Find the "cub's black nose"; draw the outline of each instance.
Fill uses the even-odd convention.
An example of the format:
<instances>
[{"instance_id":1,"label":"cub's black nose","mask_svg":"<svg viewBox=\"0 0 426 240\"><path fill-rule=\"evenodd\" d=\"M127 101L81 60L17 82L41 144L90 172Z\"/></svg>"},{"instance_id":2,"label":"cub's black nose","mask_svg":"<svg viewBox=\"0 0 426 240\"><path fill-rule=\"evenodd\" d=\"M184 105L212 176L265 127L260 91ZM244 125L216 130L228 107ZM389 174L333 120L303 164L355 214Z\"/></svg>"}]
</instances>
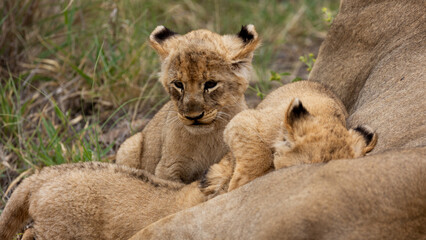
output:
<instances>
[{"instance_id":1,"label":"cub's black nose","mask_svg":"<svg viewBox=\"0 0 426 240\"><path fill-rule=\"evenodd\" d=\"M199 115L194 117L190 116L185 115L187 116L184 117L190 120L196 120L200 119L204 116L204 112L203 112Z\"/></svg>"}]
</instances>

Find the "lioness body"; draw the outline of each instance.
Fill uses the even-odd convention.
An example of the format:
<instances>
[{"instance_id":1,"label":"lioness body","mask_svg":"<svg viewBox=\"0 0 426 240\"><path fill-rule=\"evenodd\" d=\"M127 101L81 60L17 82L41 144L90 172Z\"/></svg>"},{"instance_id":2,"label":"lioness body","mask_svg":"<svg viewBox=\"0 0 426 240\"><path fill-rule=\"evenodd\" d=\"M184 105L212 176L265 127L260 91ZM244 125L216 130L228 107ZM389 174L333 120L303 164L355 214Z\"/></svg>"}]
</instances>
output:
<instances>
[{"instance_id":1,"label":"lioness body","mask_svg":"<svg viewBox=\"0 0 426 240\"><path fill-rule=\"evenodd\" d=\"M204 201L203 195L199 192L197 184L187 185L159 179L143 171L117 165L93 162L88 162L45 168L38 173L24 180L13 193L0 218L0 239L10 239L29 217L34 221L33 228L25 235L34 235L38 240L45 239L127 239L142 228L155 221L170 214Z\"/></svg>"},{"instance_id":2,"label":"lioness body","mask_svg":"<svg viewBox=\"0 0 426 240\"><path fill-rule=\"evenodd\" d=\"M364 141L363 135L367 134L368 129L357 129L362 131L346 130L346 121L347 113L341 101L330 91L320 84L314 82L302 81L283 86L269 94L259 105L255 110L245 110L231 120L225 131L225 140L230 147L237 163L229 187L230 191L264 174L273 168L277 169L305 163L313 163L326 162L333 159L352 158L361 156L366 153L365 147L370 144ZM375 147L376 135L371 134L372 140L370 148Z\"/></svg>"},{"instance_id":3,"label":"lioness body","mask_svg":"<svg viewBox=\"0 0 426 240\"><path fill-rule=\"evenodd\" d=\"M166 217L150 225L131 238L133 240L162 239L166 240L209 239L320 239L326 240L333 239L411 239L416 240L425 238L426 208L426 176L426 147L409 150L395 151L353 159L338 161L332 161L326 164L316 164L302 165L277 170L224 195L219 196L202 204Z\"/></svg>"},{"instance_id":4,"label":"lioness body","mask_svg":"<svg viewBox=\"0 0 426 240\"><path fill-rule=\"evenodd\" d=\"M150 43L159 55L162 61L162 67L160 79L171 99L155 116L141 133L135 135L124 142L117 153L117 163L143 169L161 178L189 183L198 178L210 165L219 161L228 150L227 146L223 141L223 130L230 119L239 112L247 108L245 102L244 93L248 85L248 78L250 74L253 52L259 44L259 39L253 25L242 28L238 35L219 35L206 30L193 31L184 35L178 35L162 26L157 27L150 37Z\"/></svg>"}]
</instances>

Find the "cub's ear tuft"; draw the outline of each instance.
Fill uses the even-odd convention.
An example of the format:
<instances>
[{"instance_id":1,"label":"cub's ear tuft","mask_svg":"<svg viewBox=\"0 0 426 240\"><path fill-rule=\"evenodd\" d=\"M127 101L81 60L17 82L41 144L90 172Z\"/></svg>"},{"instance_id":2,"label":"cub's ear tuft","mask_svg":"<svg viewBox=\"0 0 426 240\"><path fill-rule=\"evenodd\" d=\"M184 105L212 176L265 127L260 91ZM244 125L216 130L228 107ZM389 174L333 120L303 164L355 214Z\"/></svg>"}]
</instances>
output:
<instances>
[{"instance_id":1,"label":"cub's ear tuft","mask_svg":"<svg viewBox=\"0 0 426 240\"><path fill-rule=\"evenodd\" d=\"M294 133L294 127L295 123L299 121L304 120L311 115L303 105L301 101L297 98L296 98L291 101L291 102L286 112L285 117L284 123L287 130L290 134Z\"/></svg>"},{"instance_id":2,"label":"cub's ear tuft","mask_svg":"<svg viewBox=\"0 0 426 240\"><path fill-rule=\"evenodd\" d=\"M374 132L368 126L358 125L358 126L354 128L354 130L361 134L365 140L365 141L367 145L372 141L374 134Z\"/></svg>"},{"instance_id":3,"label":"cub's ear tuft","mask_svg":"<svg viewBox=\"0 0 426 240\"><path fill-rule=\"evenodd\" d=\"M365 142L365 149L364 147L363 152L364 154L369 152L374 149L375 146L377 142L378 137L374 130L368 126L364 125L359 125L351 130L361 135L363 138Z\"/></svg>"},{"instance_id":4,"label":"cub's ear tuft","mask_svg":"<svg viewBox=\"0 0 426 240\"><path fill-rule=\"evenodd\" d=\"M152 37L159 43L163 42L163 41L172 36L176 35L177 34L166 27L162 26L157 26L155 30L152 32L151 37Z\"/></svg>"},{"instance_id":5,"label":"cub's ear tuft","mask_svg":"<svg viewBox=\"0 0 426 240\"><path fill-rule=\"evenodd\" d=\"M256 31L254 25L250 24L249 25L243 26L242 27L239 33L237 33L236 39L237 45L240 45L239 48L236 53L233 57L232 59L237 62L241 62L239 61L246 62L251 62L253 55L254 50L260 45L260 40ZM241 42L243 43L241 46Z\"/></svg>"},{"instance_id":6,"label":"cub's ear tuft","mask_svg":"<svg viewBox=\"0 0 426 240\"><path fill-rule=\"evenodd\" d=\"M290 115L294 117L296 119L304 116L308 114L310 114L309 113L303 105L301 101L297 98L295 98L292 102L290 106L289 112L290 110Z\"/></svg>"},{"instance_id":7,"label":"cub's ear tuft","mask_svg":"<svg viewBox=\"0 0 426 240\"><path fill-rule=\"evenodd\" d=\"M243 26L242 25L240 32L236 35L241 39L242 39L245 44L251 41L255 38L255 35L257 38L257 33L255 30L254 25L250 24L249 25Z\"/></svg>"},{"instance_id":8,"label":"cub's ear tuft","mask_svg":"<svg viewBox=\"0 0 426 240\"><path fill-rule=\"evenodd\" d=\"M310 115L310 114L303 105L301 101L297 98L296 98L292 100L288 108L286 113L286 117L287 123L291 124L295 121L304 117Z\"/></svg>"},{"instance_id":9,"label":"cub's ear tuft","mask_svg":"<svg viewBox=\"0 0 426 240\"><path fill-rule=\"evenodd\" d=\"M167 57L169 53L169 51L166 44L169 40L175 38L173 37L178 35L178 34L165 27L161 25L157 26L151 34L149 38L149 40L150 44L153 48L160 56L163 59Z\"/></svg>"}]
</instances>

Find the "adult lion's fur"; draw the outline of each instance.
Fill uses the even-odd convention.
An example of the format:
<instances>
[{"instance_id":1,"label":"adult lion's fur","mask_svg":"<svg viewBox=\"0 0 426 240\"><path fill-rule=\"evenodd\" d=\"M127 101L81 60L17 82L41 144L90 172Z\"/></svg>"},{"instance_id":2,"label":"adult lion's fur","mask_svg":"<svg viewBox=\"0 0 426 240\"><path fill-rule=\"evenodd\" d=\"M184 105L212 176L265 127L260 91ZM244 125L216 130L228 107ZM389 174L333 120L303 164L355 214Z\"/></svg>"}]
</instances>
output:
<instances>
[{"instance_id":1,"label":"adult lion's fur","mask_svg":"<svg viewBox=\"0 0 426 240\"><path fill-rule=\"evenodd\" d=\"M196 30L183 35L179 35L162 26L157 27L150 36L150 43L162 60L162 66L160 80L171 99L152 119L142 132L136 134L124 142L117 153L117 163L146 170L161 178L188 183L201 177L202 173L211 165L219 161L229 149L223 141L223 130L230 119L239 112L247 108L244 97L244 93L248 86L248 80L251 70L251 63L253 52L258 46L260 41L253 25L243 26L239 33L235 35L221 35L205 30Z\"/></svg>"},{"instance_id":2,"label":"adult lion's fur","mask_svg":"<svg viewBox=\"0 0 426 240\"><path fill-rule=\"evenodd\" d=\"M391 149L424 146L426 141L426 99L423 94L426 87L425 75L426 63L426 13L426 5L424 1L412 0L347 0L342 3L340 12L334 20L326 38L320 48L319 54L308 80L321 82L333 90L346 106L350 115L348 122L349 128L363 122L375 129L380 136L380 140L373 152L378 153Z\"/></svg>"},{"instance_id":3,"label":"adult lion's fur","mask_svg":"<svg viewBox=\"0 0 426 240\"><path fill-rule=\"evenodd\" d=\"M367 156L359 159L332 161L327 164L319 164L301 165L272 172L224 195L219 196L203 204L164 218L137 233L131 240L142 239L420 239L425 236L426 183L425 179L426 167L426 148L411 150L393 151L372 156Z\"/></svg>"},{"instance_id":4,"label":"adult lion's fur","mask_svg":"<svg viewBox=\"0 0 426 240\"><path fill-rule=\"evenodd\" d=\"M119 165L95 162L69 164L46 168L24 180L13 193L0 217L0 239L4 240L11 239L27 220L32 219L34 223L32 228L25 232L26 237L34 236L37 240L46 239L127 239L139 230L161 218L204 201L204 195L199 191L197 182L187 185L160 179L142 170L138 170Z\"/></svg>"},{"instance_id":5,"label":"adult lion's fur","mask_svg":"<svg viewBox=\"0 0 426 240\"><path fill-rule=\"evenodd\" d=\"M321 48L309 80L324 83L342 99L349 112L348 127L366 123L378 132L380 139L370 156L352 160L332 161L326 164L296 166L279 170L259 178L236 190L213 199L204 204L167 217L151 225L135 235L133 239L185 239L420 239L426 236L426 150L426 126L424 89L426 89L426 56L425 52L426 32L426 6L423 1L411 0L344 0L338 13Z\"/></svg>"}]
</instances>

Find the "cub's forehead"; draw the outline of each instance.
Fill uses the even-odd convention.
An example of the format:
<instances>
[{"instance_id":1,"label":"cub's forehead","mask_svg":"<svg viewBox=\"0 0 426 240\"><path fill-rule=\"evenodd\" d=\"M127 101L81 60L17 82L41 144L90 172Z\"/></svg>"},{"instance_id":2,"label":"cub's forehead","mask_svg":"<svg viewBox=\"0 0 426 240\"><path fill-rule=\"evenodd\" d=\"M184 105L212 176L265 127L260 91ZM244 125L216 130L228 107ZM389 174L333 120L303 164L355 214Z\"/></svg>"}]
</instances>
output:
<instances>
[{"instance_id":1,"label":"cub's forehead","mask_svg":"<svg viewBox=\"0 0 426 240\"><path fill-rule=\"evenodd\" d=\"M210 48L220 50L223 46L223 41L222 36L216 33L207 30L201 29L202 30L198 30L192 31L184 35L177 37L178 41L181 46L189 46L206 48Z\"/></svg>"},{"instance_id":2,"label":"cub's forehead","mask_svg":"<svg viewBox=\"0 0 426 240\"><path fill-rule=\"evenodd\" d=\"M186 72L190 73L203 71L204 72L227 71L230 69L230 63L223 54L213 50L205 48L200 48L182 47L171 53L169 57L168 71Z\"/></svg>"},{"instance_id":3,"label":"cub's forehead","mask_svg":"<svg viewBox=\"0 0 426 240\"><path fill-rule=\"evenodd\" d=\"M197 66L203 65L209 67L217 67L226 66L228 61L227 61L226 57L221 54L217 52L206 49L197 49L185 48L180 50L180 49L170 56L170 61L171 65L178 66L178 67L188 65L199 65Z\"/></svg>"},{"instance_id":4,"label":"cub's forehead","mask_svg":"<svg viewBox=\"0 0 426 240\"><path fill-rule=\"evenodd\" d=\"M182 51L178 51L174 54L170 56L168 70L168 74L171 78L178 79L182 81L203 81L207 79L214 78L225 78L223 77L219 77L230 72L231 70L230 65L224 57L217 53L205 49L197 50L188 50L186 49Z\"/></svg>"},{"instance_id":5,"label":"cub's forehead","mask_svg":"<svg viewBox=\"0 0 426 240\"><path fill-rule=\"evenodd\" d=\"M224 43L221 35L211 32L207 30L196 30L176 38L173 49L171 52L171 55L178 55L182 58L186 58L191 57L191 59L198 57L205 58L205 57L214 59L221 58L222 60L226 60L228 54L228 49Z\"/></svg>"},{"instance_id":6,"label":"cub's forehead","mask_svg":"<svg viewBox=\"0 0 426 240\"><path fill-rule=\"evenodd\" d=\"M222 40L222 36L207 30L197 30L182 36L177 37L174 41L174 45L165 63L167 69L169 73L168 75L174 78L185 79L200 79L217 76L230 71L231 67L231 61L229 60L228 51Z\"/></svg>"}]
</instances>

